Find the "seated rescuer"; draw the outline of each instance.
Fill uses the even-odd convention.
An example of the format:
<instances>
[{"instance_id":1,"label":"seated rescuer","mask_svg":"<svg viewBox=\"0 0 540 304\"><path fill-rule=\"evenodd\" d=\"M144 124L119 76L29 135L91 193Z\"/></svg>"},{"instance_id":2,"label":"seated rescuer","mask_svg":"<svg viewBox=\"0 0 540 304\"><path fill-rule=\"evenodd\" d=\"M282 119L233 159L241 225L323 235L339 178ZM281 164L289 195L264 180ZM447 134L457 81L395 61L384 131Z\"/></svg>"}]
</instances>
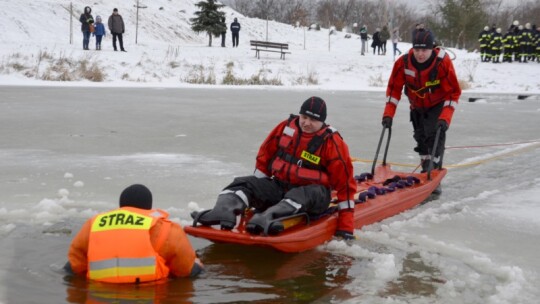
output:
<instances>
[{"instance_id":1,"label":"seated rescuer","mask_svg":"<svg viewBox=\"0 0 540 304\"><path fill-rule=\"evenodd\" d=\"M293 115L276 126L261 145L256 160L256 168L253 175L237 178L221 192L213 209L199 217L199 222L204 225L221 225L221 229L230 230L236 225L236 215L242 214L249 205L258 211L245 227L250 233L259 234L267 225L273 219L305 212L311 215L320 215L328 209L331 198L331 190L337 190L339 217L336 235L347 239L354 239L354 195L356 191L356 185L353 175L353 168L348 147L338 132L325 123L327 112L325 101L318 97L311 97L302 104L299 116ZM195 218L197 214L191 214Z\"/></svg>"},{"instance_id":2,"label":"seated rescuer","mask_svg":"<svg viewBox=\"0 0 540 304\"><path fill-rule=\"evenodd\" d=\"M413 48L406 54L400 57L395 63L388 84L386 94L387 100L383 115L382 123L384 127L390 128L400 99L403 87L405 87L405 93L410 102L410 118L414 131L414 138L417 144L414 150L419 153L422 163L422 172L427 172L432 150L435 140L437 128L442 128L433 163L435 168L441 168L441 158L444 153L445 146L445 134L450 125L453 115L455 106L458 102L461 92L452 61L443 49L434 48L434 38L431 32L423 29L419 29L413 33Z\"/></svg>"},{"instance_id":3,"label":"seated rescuer","mask_svg":"<svg viewBox=\"0 0 540 304\"><path fill-rule=\"evenodd\" d=\"M121 193L119 203L121 208L96 215L87 221L73 240L68 253L68 263L65 268L76 274L83 275L92 280L113 283L135 283L159 280L169 276L176 277L194 276L201 272L202 266L181 226L168 220L168 214L160 209L152 209L152 195L149 189L143 185L135 184L128 187Z\"/></svg>"}]
</instances>

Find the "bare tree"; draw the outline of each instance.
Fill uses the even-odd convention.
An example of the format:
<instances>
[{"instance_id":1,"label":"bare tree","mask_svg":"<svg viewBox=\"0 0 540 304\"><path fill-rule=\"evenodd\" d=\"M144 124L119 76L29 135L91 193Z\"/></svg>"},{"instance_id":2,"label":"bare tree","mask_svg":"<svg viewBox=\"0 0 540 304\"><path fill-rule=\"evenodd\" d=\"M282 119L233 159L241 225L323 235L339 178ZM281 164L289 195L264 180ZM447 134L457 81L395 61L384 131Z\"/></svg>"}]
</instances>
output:
<instances>
[{"instance_id":1,"label":"bare tree","mask_svg":"<svg viewBox=\"0 0 540 304\"><path fill-rule=\"evenodd\" d=\"M296 22L299 22L301 26L305 26L309 25L310 20L309 19L310 14L305 0L283 0L280 4L281 9L284 14L283 18L286 23L292 24L296 24Z\"/></svg>"},{"instance_id":2,"label":"bare tree","mask_svg":"<svg viewBox=\"0 0 540 304\"><path fill-rule=\"evenodd\" d=\"M232 0L231 7L240 13L247 16L251 15L251 12L253 8L253 5L254 1L250 0Z\"/></svg>"},{"instance_id":3,"label":"bare tree","mask_svg":"<svg viewBox=\"0 0 540 304\"><path fill-rule=\"evenodd\" d=\"M427 13L421 13L412 7L410 3L396 3L396 1L381 0L221 0L225 3L229 3L232 8L249 17L267 18L289 24L295 24L299 21L302 26L317 23L324 27L336 26L338 30L357 22L360 26L367 25L371 34L376 27L388 25L399 29L402 34L402 38L407 42L411 38L409 34L419 22L425 23L434 33L439 43L445 45L471 49L477 47L477 36L484 26L493 24L506 30L513 20L519 20L521 24L529 23L534 24L540 14L540 1L534 0L519 1L512 6L505 5L506 1L502 0L427 0Z\"/></svg>"}]
</instances>

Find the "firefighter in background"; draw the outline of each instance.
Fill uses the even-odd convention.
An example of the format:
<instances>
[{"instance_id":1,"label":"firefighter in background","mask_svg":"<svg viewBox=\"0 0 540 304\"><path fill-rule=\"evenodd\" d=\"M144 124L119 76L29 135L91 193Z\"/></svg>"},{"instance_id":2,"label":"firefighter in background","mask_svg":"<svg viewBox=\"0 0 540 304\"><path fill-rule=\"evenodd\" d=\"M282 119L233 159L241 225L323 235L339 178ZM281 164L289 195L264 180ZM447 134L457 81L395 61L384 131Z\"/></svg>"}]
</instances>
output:
<instances>
[{"instance_id":1,"label":"firefighter in background","mask_svg":"<svg viewBox=\"0 0 540 304\"><path fill-rule=\"evenodd\" d=\"M527 54L528 37L527 33L523 25L519 25L518 30L517 38L518 44L518 50L519 48L518 54L517 61L520 62L526 63L527 61L526 52Z\"/></svg>"},{"instance_id":2,"label":"firefighter in background","mask_svg":"<svg viewBox=\"0 0 540 304\"><path fill-rule=\"evenodd\" d=\"M480 32L478 40L480 44L481 60L482 62L486 62L489 61L490 57L489 48L489 43L491 35L491 33L488 26L485 26L483 30L483 31Z\"/></svg>"},{"instance_id":3,"label":"firefighter in background","mask_svg":"<svg viewBox=\"0 0 540 304\"><path fill-rule=\"evenodd\" d=\"M518 61L519 59L519 21L517 20L515 20L512 24L510 28L512 33L513 33L513 45L512 50L513 56L513 61Z\"/></svg>"},{"instance_id":4,"label":"firefighter in background","mask_svg":"<svg viewBox=\"0 0 540 304\"><path fill-rule=\"evenodd\" d=\"M535 34L529 22L525 23L525 34L527 38L527 44L526 48L525 55L527 58L527 60L532 60L534 54L534 50L535 38L536 40Z\"/></svg>"},{"instance_id":5,"label":"firefighter in background","mask_svg":"<svg viewBox=\"0 0 540 304\"><path fill-rule=\"evenodd\" d=\"M501 52L503 45L503 41L501 33L501 28L497 28L494 34L492 35L490 45L492 60L493 63L500 63L500 58Z\"/></svg>"},{"instance_id":6,"label":"firefighter in background","mask_svg":"<svg viewBox=\"0 0 540 304\"><path fill-rule=\"evenodd\" d=\"M514 28L510 27L503 37L502 40L504 50L502 62L507 62L511 63L512 61L512 56L514 51L515 41L513 29Z\"/></svg>"},{"instance_id":7,"label":"firefighter in background","mask_svg":"<svg viewBox=\"0 0 540 304\"><path fill-rule=\"evenodd\" d=\"M536 29L536 62L540 63L540 26L537 26Z\"/></svg>"}]
</instances>

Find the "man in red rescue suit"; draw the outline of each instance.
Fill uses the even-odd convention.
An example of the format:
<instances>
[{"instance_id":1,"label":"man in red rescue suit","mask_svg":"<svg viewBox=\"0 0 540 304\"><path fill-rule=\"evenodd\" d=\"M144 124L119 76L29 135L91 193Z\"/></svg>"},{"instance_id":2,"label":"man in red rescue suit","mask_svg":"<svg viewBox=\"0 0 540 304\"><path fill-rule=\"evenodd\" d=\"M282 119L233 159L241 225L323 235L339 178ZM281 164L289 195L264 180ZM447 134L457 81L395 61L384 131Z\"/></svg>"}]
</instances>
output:
<instances>
[{"instance_id":1,"label":"man in red rescue suit","mask_svg":"<svg viewBox=\"0 0 540 304\"><path fill-rule=\"evenodd\" d=\"M311 97L302 104L299 115L294 115L278 124L270 133L260 147L256 160L256 168L253 175L237 178L221 192L213 209L200 214L198 220L203 225L221 225L221 229L230 230L236 225L236 216L242 213L248 207L253 207L258 211L246 225L246 230L253 234L260 234L269 222L274 219L302 212L315 216L324 213L329 207L332 189L337 192L339 216L336 236L345 239L354 239L354 197L356 186L353 175L353 168L347 145L337 131L325 123L327 112L325 101L318 97ZM196 219L198 213L191 214ZM282 228L277 228L278 233Z\"/></svg>"},{"instance_id":2,"label":"man in red rescue suit","mask_svg":"<svg viewBox=\"0 0 540 304\"><path fill-rule=\"evenodd\" d=\"M426 30L416 31L413 40L413 47L408 54L401 56L395 63L388 84L386 94L387 100L383 115L382 123L384 127L390 128L404 87L404 91L410 102L410 118L414 131L414 138L417 144L414 150L419 153L422 163L422 172L428 171L429 162L436 135L437 129L441 129L439 139L433 160L434 168L441 168L445 141L445 134L451 123L452 117L460 96L461 91L452 62L443 49L433 49L434 42L433 34Z\"/></svg>"},{"instance_id":3,"label":"man in red rescue suit","mask_svg":"<svg viewBox=\"0 0 540 304\"><path fill-rule=\"evenodd\" d=\"M139 283L158 280L170 277L181 277L194 276L201 272L202 266L181 226L168 220L166 212L158 209L152 209L152 195L149 189L143 185L136 184L128 187L121 193L119 203L121 208L96 215L87 221L73 240L68 253L68 262L65 267L67 271L84 276L92 280L111 283Z\"/></svg>"}]
</instances>

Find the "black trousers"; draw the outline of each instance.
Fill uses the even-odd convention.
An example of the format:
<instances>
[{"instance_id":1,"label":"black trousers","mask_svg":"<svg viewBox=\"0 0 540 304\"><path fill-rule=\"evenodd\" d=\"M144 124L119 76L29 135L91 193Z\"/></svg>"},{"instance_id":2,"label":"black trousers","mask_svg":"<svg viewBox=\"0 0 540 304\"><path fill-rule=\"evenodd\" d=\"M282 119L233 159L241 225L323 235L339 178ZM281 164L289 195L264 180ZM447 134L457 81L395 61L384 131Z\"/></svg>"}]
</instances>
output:
<instances>
[{"instance_id":1,"label":"black trousers","mask_svg":"<svg viewBox=\"0 0 540 304\"><path fill-rule=\"evenodd\" d=\"M410 113L410 119L412 123L414 132L413 136L417 144L415 150L421 155L430 155L435 141L437 124L440 115L445 102L442 102L431 108L425 109L413 109ZM435 155L437 157L443 155L445 147L445 132L441 132Z\"/></svg>"},{"instance_id":2,"label":"black trousers","mask_svg":"<svg viewBox=\"0 0 540 304\"><path fill-rule=\"evenodd\" d=\"M121 50L124 50L122 33L112 33L113 39L113 47L116 52L117 48L116 43L118 37L119 44Z\"/></svg>"},{"instance_id":3,"label":"black trousers","mask_svg":"<svg viewBox=\"0 0 540 304\"><path fill-rule=\"evenodd\" d=\"M281 201L283 199L290 199L301 205L300 212L306 212L311 215L318 215L326 211L330 203L331 198L329 189L321 185L314 185L300 186L288 189L285 184L274 179L266 178L259 178L252 176L238 177L223 190L234 190L232 191L242 190L248 198L249 206L261 211L265 210Z\"/></svg>"},{"instance_id":4,"label":"black trousers","mask_svg":"<svg viewBox=\"0 0 540 304\"><path fill-rule=\"evenodd\" d=\"M237 47L238 46L239 38L239 33L232 33L232 39L233 47Z\"/></svg>"}]
</instances>

